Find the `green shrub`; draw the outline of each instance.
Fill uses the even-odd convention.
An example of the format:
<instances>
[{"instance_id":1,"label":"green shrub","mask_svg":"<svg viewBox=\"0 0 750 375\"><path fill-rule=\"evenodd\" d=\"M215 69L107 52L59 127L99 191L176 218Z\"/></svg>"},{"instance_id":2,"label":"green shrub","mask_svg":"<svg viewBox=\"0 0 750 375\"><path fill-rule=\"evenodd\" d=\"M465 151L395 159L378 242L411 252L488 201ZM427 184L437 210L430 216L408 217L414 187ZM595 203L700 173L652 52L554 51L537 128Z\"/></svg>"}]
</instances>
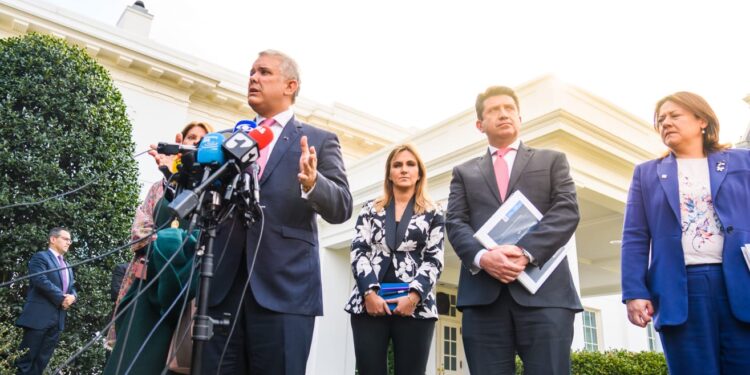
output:
<instances>
[{"instance_id":1,"label":"green shrub","mask_svg":"<svg viewBox=\"0 0 750 375\"><path fill-rule=\"evenodd\" d=\"M611 350L613 351L599 352L581 351L572 353L572 374L589 375L648 375L667 374L667 367L665 358L662 353L650 352L633 352L622 350Z\"/></svg>"},{"instance_id":2,"label":"green shrub","mask_svg":"<svg viewBox=\"0 0 750 375\"><path fill-rule=\"evenodd\" d=\"M571 374L576 375L661 375L668 374L665 357L662 353L652 352L632 352L624 350L612 350L604 352L590 351L577 351L572 353L571 358ZM516 356L516 374L523 375L523 367L520 358Z\"/></svg>"},{"instance_id":3,"label":"green shrub","mask_svg":"<svg viewBox=\"0 0 750 375\"><path fill-rule=\"evenodd\" d=\"M132 130L121 95L114 86L107 72L82 50L53 37L31 34L0 40L0 206L35 201L77 188L93 180L93 184L72 194L36 205L0 209L0 282L28 273L27 263L33 253L46 247L48 230L55 226L68 227L74 239L67 259L72 262L89 258L128 242L130 225L138 196L137 169L133 156ZM112 306L108 292L112 267L130 256L127 249L120 254L76 268L75 276L79 299L69 313L65 328L48 370L59 364L91 338L108 322ZM12 326L23 306L28 280L0 290L0 333L4 339L0 349L0 373L13 373L12 360L20 340L21 330ZM67 373L93 374L101 371L105 356L101 345L95 345L76 361Z\"/></svg>"}]
</instances>

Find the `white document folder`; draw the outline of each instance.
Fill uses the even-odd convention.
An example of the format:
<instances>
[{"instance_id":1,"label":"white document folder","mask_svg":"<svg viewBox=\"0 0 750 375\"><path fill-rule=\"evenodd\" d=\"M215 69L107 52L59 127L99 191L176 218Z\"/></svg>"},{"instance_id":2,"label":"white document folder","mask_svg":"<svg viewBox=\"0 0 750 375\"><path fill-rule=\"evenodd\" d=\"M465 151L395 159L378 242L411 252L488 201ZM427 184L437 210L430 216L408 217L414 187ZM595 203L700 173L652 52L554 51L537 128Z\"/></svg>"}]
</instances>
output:
<instances>
[{"instance_id":1,"label":"white document folder","mask_svg":"<svg viewBox=\"0 0 750 375\"><path fill-rule=\"evenodd\" d=\"M542 215L534 205L519 191L515 191L501 206L485 224L473 235L485 248L490 249L499 245L514 245L531 229L541 220ZM569 243L562 247L540 268L528 263L525 270L519 275L518 280L532 295L537 291L565 257Z\"/></svg>"}]
</instances>

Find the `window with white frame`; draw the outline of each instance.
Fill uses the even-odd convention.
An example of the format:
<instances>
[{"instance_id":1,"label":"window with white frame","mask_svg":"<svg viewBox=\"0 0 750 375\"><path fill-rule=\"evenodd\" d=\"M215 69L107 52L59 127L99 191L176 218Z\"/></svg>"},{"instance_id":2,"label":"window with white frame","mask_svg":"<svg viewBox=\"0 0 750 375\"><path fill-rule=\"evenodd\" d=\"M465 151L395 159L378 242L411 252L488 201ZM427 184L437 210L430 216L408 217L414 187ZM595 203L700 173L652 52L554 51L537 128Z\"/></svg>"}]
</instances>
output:
<instances>
[{"instance_id":1,"label":"window with white frame","mask_svg":"<svg viewBox=\"0 0 750 375\"><path fill-rule=\"evenodd\" d=\"M584 350L591 351L598 351L600 344L599 333L600 335L599 322L599 312L591 309L585 309L582 316L583 320L584 340Z\"/></svg>"}]
</instances>

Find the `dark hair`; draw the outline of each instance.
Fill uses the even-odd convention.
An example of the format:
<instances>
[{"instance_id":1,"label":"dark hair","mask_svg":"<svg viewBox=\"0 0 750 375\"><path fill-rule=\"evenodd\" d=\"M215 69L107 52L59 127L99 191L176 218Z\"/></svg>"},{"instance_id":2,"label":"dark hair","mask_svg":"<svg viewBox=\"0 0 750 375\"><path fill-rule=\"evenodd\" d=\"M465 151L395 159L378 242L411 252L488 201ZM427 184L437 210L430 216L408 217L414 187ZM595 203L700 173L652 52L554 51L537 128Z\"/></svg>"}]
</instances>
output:
<instances>
[{"instance_id":1,"label":"dark hair","mask_svg":"<svg viewBox=\"0 0 750 375\"><path fill-rule=\"evenodd\" d=\"M513 89L505 86L491 86L477 96L475 106L477 114L477 118L483 121L484 101L489 97L505 95L510 96L514 100L517 110L521 111L518 99L516 94Z\"/></svg>"},{"instance_id":2,"label":"dark hair","mask_svg":"<svg viewBox=\"0 0 750 375\"><path fill-rule=\"evenodd\" d=\"M64 231L68 232L68 230L66 228L62 227L53 227L49 232L48 238L57 237L59 237L60 236L62 231Z\"/></svg>"},{"instance_id":3,"label":"dark hair","mask_svg":"<svg viewBox=\"0 0 750 375\"><path fill-rule=\"evenodd\" d=\"M660 108L668 101L672 102L690 112L692 112L695 118L704 120L707 124L703 138L703 148L704 154L708 155L709 153L726 149L731 146L719 143L719 135L720 127L718 119L714 111L703 97L691 92L681 91L664 97L657 102L654 112L654 127L658 132L660 124L658 119Z\"/></svg>"}]
</instances>

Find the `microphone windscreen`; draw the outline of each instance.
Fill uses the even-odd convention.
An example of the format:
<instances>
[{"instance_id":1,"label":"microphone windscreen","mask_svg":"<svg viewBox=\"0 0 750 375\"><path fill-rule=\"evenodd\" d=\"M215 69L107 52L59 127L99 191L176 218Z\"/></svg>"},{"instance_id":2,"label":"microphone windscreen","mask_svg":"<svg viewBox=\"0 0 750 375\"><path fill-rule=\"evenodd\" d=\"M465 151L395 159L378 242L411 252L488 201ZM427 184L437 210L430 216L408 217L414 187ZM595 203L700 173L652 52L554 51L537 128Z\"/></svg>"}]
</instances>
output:
<instances>
[{"instance_id":1,"label":"microphone windscreen","mask_svg":"<svg viewBox=\"0 0 750 375\"><path fill-rule=\"evenodd\" d=\"M257 127L251 130L248 134L252 139L256 141L258 145L258 149L262 149L269 145L273 139L274 135L272 131L269 127L261 126L262 127Z\"/></svg>"},{"instance_id":2,"label":"microphone windscreen","mask_svg":"<svg viewBox=\"0 0 750 375\"><path fill-rule=\"evenodd\" d=\"M197 155L197 162L200 164L214 164L223 165L225 161L222 146L224 139L224 134L213 132L205 135L198 146Z\"/></svg>"},{"instance_id":3,"label":"microphone windscreen","mask_svg":"<svg viewBox=\"0 0 750 375\"><path fill-rule=\"evenodd\" d=\"M254 121L250 120L241 120L236 123L236 124L234 128L234 132L238 132L238 131L247 133L248 132L257 127L257 125Z\"/></svg>"}]
</instances>

